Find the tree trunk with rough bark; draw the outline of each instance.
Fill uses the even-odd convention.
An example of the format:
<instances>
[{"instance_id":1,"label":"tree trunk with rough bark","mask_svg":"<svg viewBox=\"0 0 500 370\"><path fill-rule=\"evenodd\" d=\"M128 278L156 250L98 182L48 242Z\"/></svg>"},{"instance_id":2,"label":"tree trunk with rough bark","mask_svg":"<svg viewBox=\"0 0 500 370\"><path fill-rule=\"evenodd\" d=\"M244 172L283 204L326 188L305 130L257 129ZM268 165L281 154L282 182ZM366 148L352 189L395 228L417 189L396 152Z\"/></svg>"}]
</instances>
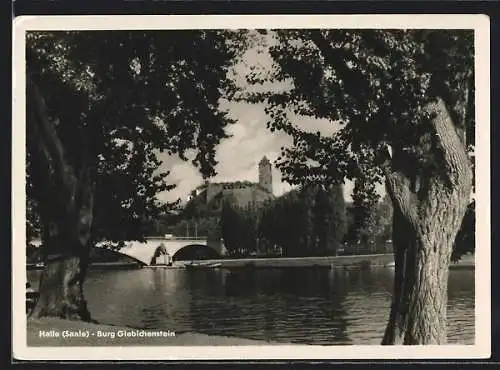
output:
<instances>
[{"instance_id":1,"label":"tree trunk with rough bark","mask_svg":"<svg viewBox=\"0 0 500 370\"><path fill-rule=\"evenodd\" d=\"M92 194L85 195L85 192L75 198L81 200L69 208L70 213L62 211L59 203L53 209L51 213L53 219L49 223L49 231L45 233L43 240L43 247L45 267L42 273L39 288L40 295L37 304L31 313L30 317L37 318L47 316L76 320L90 321L91 317L83 295L83 285L88 264L90 228L92 219Z\"/></svg>"},{"instance_id":2,"label":"tree trunk with rough bark","mask_svg":"<svg viewBox=\"0 0 500 370\"><path fill-rule=\"evenodd\" d=\"M448 270L454 241L469 203L472 186L472 172L465 146L452 121L443 101L438 100L425 108L435 114L430 123L434 140L429 150L439 170L421 177L417 187L413 187L414 179L407 175L407 169L397 163L397 157L400 153L395 151L391 166L385 167L387 189L394 205L393 240L395 260L395 276L393 297L389 319L382 344L445 344L447 339L447 304Z\"/></svg>"},{"instance_id":3,"label":"tree trunk with rough bark","mask_svg":"<svg viewBox=\"0 0 500 370\"><path fill-rule=\"evenodd\" d=\"M83 287L88 261L90 236L93 217L94 193L91 172L84 159L76 171L74 165L70 164L65 156L65 150L57 134L55 125L49 116L43 97L33 80L28 75L27 94L27 112L28 146L32 152L34 171L39 189L40 216L44 225L43 242L43 250L45 266L41 276L38 302L30 314L30 318L38 318L48 316L76 320L92 321L83 294Z\"/></svg>"},{"instance_id":4,"label":"tree trunk with rough bark","mask_svg":"<svg viewBox=\"0 0 500 370\"><path fill-rule=\"evenodd\" d=\"M30 314L30 318L51 317L55 317L73 320L91 321L91 317L83 294L83 283L85 276L85 267L82 258L77 256L65 256L58 259L50 260L46 262L46 266L42 274L40 284L40 296L36 306Z\"/></svg>"}]
</instances>

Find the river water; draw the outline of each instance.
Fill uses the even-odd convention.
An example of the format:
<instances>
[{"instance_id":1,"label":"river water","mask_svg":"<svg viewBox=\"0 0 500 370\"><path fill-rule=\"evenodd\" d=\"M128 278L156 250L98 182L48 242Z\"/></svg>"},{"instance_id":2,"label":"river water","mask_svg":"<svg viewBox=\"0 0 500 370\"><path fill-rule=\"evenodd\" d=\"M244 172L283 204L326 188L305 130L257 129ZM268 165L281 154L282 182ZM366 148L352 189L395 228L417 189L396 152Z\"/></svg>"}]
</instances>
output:
<instances>
[{"instance_id":1,"label":"river water","mask_svg":"<svg viewBox=\"0 0 500 370\"><path fill-rule=\"evenodd\" d=\"M386 268L350 271L300 267L294 268L196 270L192 271L179 269L90 270L84 288L90 311L96 320L103 323L143 328L162 329L180 332L189 331L289 343L329 345L338 344L380 344L388 317L393 279L393 270ZM448 325L449 343L474 344L474 270L451 270L449 280ZM38 283L39 271L29 271L28 279L36 289Z\"/></svg>"}]
</instances>

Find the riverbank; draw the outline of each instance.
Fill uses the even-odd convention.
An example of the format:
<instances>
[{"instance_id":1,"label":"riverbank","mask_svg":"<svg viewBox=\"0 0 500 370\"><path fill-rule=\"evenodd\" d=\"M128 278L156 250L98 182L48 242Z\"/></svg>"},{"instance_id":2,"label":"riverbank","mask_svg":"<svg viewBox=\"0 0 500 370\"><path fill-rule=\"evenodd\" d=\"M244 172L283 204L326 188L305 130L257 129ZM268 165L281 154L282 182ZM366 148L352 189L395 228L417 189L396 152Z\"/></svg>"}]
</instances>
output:
<instances>
[{"instance_id":1,"label":"riverbank","mask_svg":"<svg viewBox=\"0 0 500 370\"><path fill-rule=\"evenodd\" d=\"M266 258L214 259L199 261L180 261L176 262L171 266L161 265L141 266L134 262L96 262L91 264L89 268L96 269L127 269L144 267L147 268L160 268L175 269L184 268L194 262L194 267L199 268L212 268L215 266L218 268L277 268L300 267L318 267L341 268L347 269L350 268L362 269L374 267L391 267L394 261L393 254L378 254L376 255L362 255L340 256L314 257L286 257ZM450 264L450 269L474 269L475 265L474 255L465 255L459 262ZM43 266L28 265L27 270L38 269L43 269Z\"/></svg>"},{"instance_id":2,"label":"riverbank","mask_svg":"<svg viewBox=\"0 0 500 370\"><path fill-rule=\"evenodd\" d=\"M210 268L215 265L220 268L277 268L300 267L322 267L350 269L350 268L363 269L374 267L390 267L394 260L393 254L378 254L376 255L329 256L327 257L303 257L255 258L227 259L215 259L198 261L199 264L198 268ZM473 269L475 265L474 255L466 255L459 262L450 264L450 269ZM192 261L186 262L180 261L171 266L144 266L148 268L184 268L186 264L190 265Z\"/></svg>"},{"instance_id":3,"label":"riverbank","mask_svg":"<svg viewBox=\"0 0 500 370\"><path fill-rule=\"evenodd\" d=\"M55 347L68 346L191 346L216 346L269 345L277 343L226 336L217 336L191 332L175 333L168 330L146 330L103 324L97 324L51 318L35 319L29 319L27 325L27 346L51 346Z\"/></svg>"},{"instance_id":4,"label":"riverbank","mask_svg":"<svg viewBox=\"0 0 500 370\"><path fill-rule=\"evenodd\" d=\"M89 267L93 269L124 269L139 268L140 266L138 263L134 262L125 262L119 261L121 262L95 262L91 263ZM26 264L27 270L43 270L44 266L43 265L31 264Z\"/></svg>"},{"instance_id":5,"label":"riverbank","mask_svg":"<svg viewBox=\"0 0 500 370\"><path fill-rule=\"evenodd\" d=\"M364 268L372 266L384 266L393 261L393 254L379 254L377 255L336 256L316 257L288 257L266 258L252 258L230 259L219 259L205 260L202 262L211 265L216 264L220 267L229 268L245 267L266 268L306 267L323 267L346 268L353 267L360 268ZM180 266L184 262L178 262Z\"/></svg>"}]
</instances>

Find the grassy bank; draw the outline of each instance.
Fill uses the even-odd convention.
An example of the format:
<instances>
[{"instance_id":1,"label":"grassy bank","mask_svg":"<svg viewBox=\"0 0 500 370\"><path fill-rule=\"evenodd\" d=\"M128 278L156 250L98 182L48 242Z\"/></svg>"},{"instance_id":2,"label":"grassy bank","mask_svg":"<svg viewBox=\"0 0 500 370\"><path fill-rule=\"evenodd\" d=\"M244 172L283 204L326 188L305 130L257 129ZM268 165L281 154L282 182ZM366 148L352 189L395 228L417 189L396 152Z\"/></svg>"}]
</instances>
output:
<instances>
[{"instance_id":1,"label":"grassy bank","mask_svg":"<svg viewBox=\"0 0 500 370\"><path fill-rule=\"evenodd\" d=\"M125 345L130 346L227 346L250 345L267 345L276 343L233 337L217 336L189 332L181 333L173 333L167 330L158 331L154 330L145 330L102 324L96 324L50 318L45 318L34 320L28 320L27 331L27 346L34 346L121 346Z\"/></svg>"}]
</instances>

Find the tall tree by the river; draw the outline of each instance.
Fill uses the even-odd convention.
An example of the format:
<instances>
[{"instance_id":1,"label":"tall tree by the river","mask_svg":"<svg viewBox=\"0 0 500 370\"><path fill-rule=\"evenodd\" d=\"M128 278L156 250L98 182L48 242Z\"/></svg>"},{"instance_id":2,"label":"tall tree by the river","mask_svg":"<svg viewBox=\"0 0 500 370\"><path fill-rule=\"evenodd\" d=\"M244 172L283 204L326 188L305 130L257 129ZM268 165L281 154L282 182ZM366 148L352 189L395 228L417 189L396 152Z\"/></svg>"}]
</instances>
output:
<instances>
[{"instance_id":1,"label":"tall tree by the river","mask_svg":"<svg viewBox=\"0 0 500 370\"><path fill-rule=\"evenodd\" d=\"M31 32L27 33L27 144L28 200L36 205L30 208L40 217L45 264L40 283L40 297L31 317L51 316L79 320L92 320L83 295L82 287L85 277L90 244L100 239L141 239L144 235L144 222L168 210L169 206L160 203L156 195L172 188L166 182L167 173L159 172L158 151L176 154L197 166L205 177L214 175L215 147L226 136L225 127L232 122L218 107L221 98L234 92L233 85L226 77L228 70L243 47L240 32L201 31L131 31Z\"/></svg>"},{"instance_id":2,"label":"tall tree by the river","mask_svg":"<svg viewBox=\"0 0 500 370\"><path fill-rule=\"evenodd\" d=\"M232 201L228 199L224 199L222 205L220 220L220 225L221 235L224 241L224 245L229 256L236 257L241 257L246 251L245 247L248 243L247 236L248 232L246 230L248 226L242 212L236 207Z\"/></svg>"},{"instance_id":3,"label":"tall tree by the river","mask_svg":"<svg viewBox=\"0 0 500 370\"><path fill-rule=\"evenodd\" d=\"M284 256L292 257L303 256L307 255L310 251L313 229L310 208L304 200L314 198L311 192L300 194L299 190L293 190L271 201L262 209L262 214L259 224L259 233L262 239L267 240L271 245L280 247Z\"/></svg>"},{"instance_id":4,"label":"tall tree by the river","mask_svg":"<svg viewBox=\"0 0 500 370\"><path fill-rule=\"evenodd\" d=\"M344 236L346 225L346 211L342 188L339 184L328 188L309 184L303 188L293 190L276 199L268 202L262 209L259 219L258 234L262 240L281 247L285 256L335 255Z\"/></svg>"},{"instance_id":5,"label":"tall tree by the river","mask_svg":"<svg viewBox=\"0 0 500 370\"><path fill-rule=\"evenodd\" d=\"M363 178L368 185L385 180L387 190L392 199L394 211L393 243L395 254L395 282L389 322L382 343L387 344L440 344L446 342L446 317L448 268L454 242L470 200L472 185L472 171L467 144L474 144L474 33L466 30L279 30L272 32L273 38L270 53L276 67L263 72L254 69L248 76L249 83L282 82L284 89L271 91L264 85L243 97L247 101L267 103L268 125L272 130L282 130L293 137L294 145L284 149L278 165L287 180L297 184L308 178L316 182L333 183L348 179ZM337 126L335 132L328 136L310 132L292 123L291 115L318 117L329 120Z\"/></svg>"},{"instance_id":6,"label":"tall tree by the river","mask_svg":"<svg viewBox=\"0 0 500 370\"><path fill-rule=\"evenodd\" d=\"M316 248L319 255L336 255L344 237L346 230L346 207L342 187L339 185L335 185L328 188L319 187L316 191L316 197L313 209L314 228L314 232L317 242Z\"/></svg>"},{"instance_id":7,"label":"tall tree by the river","mask_svg":"<svg viewBox=\"0 0 500 370\"><path fill-rule=\"evenodd\" d=\"M374 216L378 201L378 196L375 189L375 183L366 178L361 177L356 179L355 178L352 196L353 201L351 210L353 218L348 235L348 241L364 248L365 253L370 252L370 248L373 246L376 226L376 220Z\"/></svg>"}]
</instances>

